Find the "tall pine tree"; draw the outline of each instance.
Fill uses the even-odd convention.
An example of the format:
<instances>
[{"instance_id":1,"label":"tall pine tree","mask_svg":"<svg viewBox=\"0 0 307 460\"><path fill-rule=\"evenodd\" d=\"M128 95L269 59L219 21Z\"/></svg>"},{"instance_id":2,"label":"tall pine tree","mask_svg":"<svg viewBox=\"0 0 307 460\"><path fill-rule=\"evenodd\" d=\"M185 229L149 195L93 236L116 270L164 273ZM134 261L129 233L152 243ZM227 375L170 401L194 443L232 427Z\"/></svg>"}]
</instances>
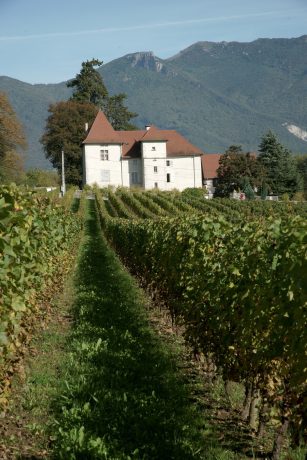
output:
<instances>
[{"instance_id":1,"label":"tall pine tree","mask_svg":"<svg viewBox=\"0 0 307 460\"><path fill-rule=\"evenodd\" d=\"M89 61L82 62L81 70L79 74L77 74L75 78L67 83L67 86L74 88L72 97L70 99L74 101L94 104L96 106L101 109L104 107L108 98L108 92L105 86L102 78L98 71L94 68L100 66L101 66L103 62L96 59L93 59Z\"/></svg>"},{"instance_id":2,"label":"tall pine tree","mask_svg":"<svg viewBox=\"0 0 307 460\"><path fill-rule=\"evenodd\" d=\"M124 102L127 96L123 93L117 94L110 96L105 86L102 78L96 67L101 66L103 62L93 58L92 60L83 62L82 64L80 73L66 85L75 89L74 90L71 100L79 102L84 102L93 104L99 109L103 111L115 130L131 130L136 129L136 126L131 123L131 119L136 117L137 114L129 111Z\"/></svg>"},{"instance_id":3,"label":"tall pine tree","mask_svg":"<svg viewBox=\"0 0 307 460\"><path fill-rule=\"evenodd\" d=\"M42 136L41 141L44 147L46 157L50 160L54 167L60 172L61 168L61 151L64 150L65 158L66 182L80 186L82 183L82 155L81 146L86 134L84 130L85 123L91 124L95 118L99 109L104 111L113 127L118 130L130 130L136 127L129 121L138 114L131 112L125 107L124 102L126 95L121 93L113 96L109 95L102 78L96 68L100 66L103 62L93 58L92 60L83 62L81 68L80 73L72 80L67 83L67 86L73 88L73 93L70 100L50 105L49 110L50 114L47 121L44 135Z\"/></svg>"},{"instance_id":4,"label":"tall pine tree","mask_svg":"<svg viewBox=\"0 0 307 460\"><path fill-rule=\"evenodd\" d=\"M259 161L264 167L266 171L266 183L271 193L278 195L288 194L291 196L302 188L302 184L295 160L290 151L286 149L283 145L279 143L275 134L271 131L270 131L262 137L259 147Z\"/></svg>"}]
</instances>

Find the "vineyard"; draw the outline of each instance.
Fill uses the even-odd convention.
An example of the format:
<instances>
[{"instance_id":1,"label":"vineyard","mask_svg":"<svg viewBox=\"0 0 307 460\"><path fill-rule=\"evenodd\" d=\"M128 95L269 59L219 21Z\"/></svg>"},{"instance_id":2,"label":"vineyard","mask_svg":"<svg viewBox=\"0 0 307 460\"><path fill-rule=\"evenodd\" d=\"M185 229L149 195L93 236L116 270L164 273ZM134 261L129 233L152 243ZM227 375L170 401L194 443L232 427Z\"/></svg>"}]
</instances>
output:
<instances>
[{"instance_id":1,"label":"vineyard","mask_svg":"<svg viewBox=\"0 0 307 460\"><path fill-rule=\"evenodd\" d=\"M188 189L182 193L178 192L148 191L137 191L131 192L124 188L119 189L115 192L110 189L106 189L102 192L96 189L98 200L104 204L101 209L103 216L108 218L141 219L156 219L162 217L172 217L186 215L199 215L213 218L223 216L228 222L240 223L244 220L256 220L261 219L265 220L269 217L278 219L299 216L303 218L307 218L307 203L258 201L242 201L222 199L206 200L203 193L199 189L193 190Z\"/></svg>"},{"instance_id":2,"label":"vineyard","mask_svg":"<svg viewBox=\"0 0 307 460\"><path fill-rule=\"evenodd\" d=\"M243 202L222 199L206 200L201 191L168 192L119 189L93 189L95 200L85 200L86 192L77 200L72 189L62 201L56 196L23 191L13 186L0 188L0 347L0 404L5 404L15 362L28 342L39 311L57 284L61 265L66 272L72 262L70 255L78 244L82 222L85 218L85 241L79 258L76 285L75 324L70 343L67 390L61 397L62 415L56 415L54 452L57 458L69 459L82 458L246 458L206 456L198 435L197 440L186 418L190 411L175 383L171 390L177 402L169 405L172 396L162 382L180 379L163 373L171 364L143 324L142 302L133 283L116 260L114 253L103 239L95 216L98 212L99 222L110 246L114 249L130 272L147 291L154 303L168 309L174 329L182 334L197 363L224 381L226 394L229 382L237 382L245 391L240 419L260 442L264 434L272 433L270 447L275 460L282 458L283 449L303 445L307 435L307 287L304 279L307 272L307 203L251 201ZM177 422L168 414L169 421L158 421L165 416L166 406L170 414L177 412ZM176 447L172 445L174 434L176 430ZM288 459L304 459L300 457L284 457ZM139 422L148 429L140 429ZM163 397L158 393L163 386Z\"/></svg>"},{"instance_id":3,"label":"vineyard","mask_svg":"<svg viewBox=\"0 0 307 460\"><path fill-rule=\"evenodd\" d=\"M207 201L199 197L159 192L131 193L123 191L97 193L101 219L107 236L132 272L163 299L167 305L174 321L184 325L186 338L196 353L200 352L218 368L225 381L234 380L244 383L249 406L247 410L251 426L260 433L264 430L265 422L273 418L280 427L275 443L275 458L279 458L283 435L290 428L296 443L306 436L307 390L307 330L306 315L307 287L304 281L307 271L306 247L307 239L306 204L256 202L246 203L220 200Z\"/></svg>"},{"instance_id":4,"label":"vineyard","mask_svg":"<svg viewBox=\"0 0 307 460\"><path fill-rule=\"evenodd\" d=\"M43 194L37 194L28 191L23 192L14 186L0 188L0 270L1 276L0 291L0 402L5 400L6 387L10 382L7 377L12 371L12 366L31 334L31 328L47 290L51 289L61 273L60 267L65 265L64 260L65 256L70 249L73 241L80 230L81 222L76 216L68 212L67 208L71 205L72 194L68 195L64 203L58 204L55 195L51 199Z\"/></svg>"}]
</instances>

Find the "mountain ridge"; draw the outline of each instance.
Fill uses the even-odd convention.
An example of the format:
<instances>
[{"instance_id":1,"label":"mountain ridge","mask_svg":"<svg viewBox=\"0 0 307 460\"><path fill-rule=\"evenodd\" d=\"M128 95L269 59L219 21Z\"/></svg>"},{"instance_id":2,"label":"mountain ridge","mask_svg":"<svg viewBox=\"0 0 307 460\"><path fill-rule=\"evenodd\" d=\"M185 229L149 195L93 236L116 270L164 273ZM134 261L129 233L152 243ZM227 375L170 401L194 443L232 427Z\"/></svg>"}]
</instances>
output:
<instances>
[{"instance_id":1,"label":"mountain ridge","mask_svg":"<svg viewBox=\"0 0 307 460\"><path fill-rule=\"evenodd\" d=\"M136 124L140 126L151 123L166 129L176 129L193 143L207 152L221 152L231 144L241 144L244 150L256 151L262 135L270 129L274 131L285 146L297 153L307 152L307 142L293 134L299 130L288 130L286 126L293 125L305 131L307 125L307 34L297 38L260 38L251 42L218 42L200 41L195 43L166 59L162 59L155 55L153 51L140 51L127 54L103 65L98 69L101 74L110 94L124 92L128 95L127 103L130 110L139 113ZM0 77L0 90L7 93L17 114L25 126L31 153L28 157L27 166L34 164L44 167L50 165L44 157L38 140L42 134L47 116L49 104L68 99L71 93L65 82L50 84L31 84L7 77Z\"/></svg>"}]
</instances>

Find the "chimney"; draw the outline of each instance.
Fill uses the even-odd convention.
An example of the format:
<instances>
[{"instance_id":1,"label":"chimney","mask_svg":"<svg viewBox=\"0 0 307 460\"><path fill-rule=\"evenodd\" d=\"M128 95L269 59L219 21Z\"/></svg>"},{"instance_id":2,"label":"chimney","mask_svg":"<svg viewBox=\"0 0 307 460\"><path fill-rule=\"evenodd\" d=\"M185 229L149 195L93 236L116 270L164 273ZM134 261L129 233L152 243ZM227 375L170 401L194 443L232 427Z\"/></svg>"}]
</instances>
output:
<instances>
[{"instance_id":1,"label":"chimney","mask_svg":"<svg viewBox=\"0 0 307 460\"><path fill-rule=\"evenodd\" d=\"M145 130L148 131L149 130L151 126L149 125L145 125Z\"/></svg>"},{"instance_id":2,"label":"chimney","mask_svg":"<svg viewBox=\"0 0 307 460\"><path fill-rule=\"evenodd\" d=\"M88 122L86 122L85 125L85 131L87 134L88 130Z\"/></svg>"}]
</instances>

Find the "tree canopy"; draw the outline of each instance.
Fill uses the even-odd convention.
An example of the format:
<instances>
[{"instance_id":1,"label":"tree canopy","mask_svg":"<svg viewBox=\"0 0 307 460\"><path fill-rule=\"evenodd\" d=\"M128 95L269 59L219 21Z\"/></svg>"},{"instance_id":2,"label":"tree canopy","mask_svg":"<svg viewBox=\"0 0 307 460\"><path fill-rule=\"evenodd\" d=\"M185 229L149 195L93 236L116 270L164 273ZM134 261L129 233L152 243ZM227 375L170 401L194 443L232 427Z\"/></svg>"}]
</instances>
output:
<instances>
[{"instance_id":1,"label":"tree canopy","mask_svg":"<svg viewBox=\"0 0 307 460\"><path fill-rule=\"evenodd\" d=\"M27 171L24 178L23 183L31 187L42 187L59 186L60 182L60 178L57 172L52 170L52 171L45 170L34 168Z\"/></svg>"},{"instance_id":2,"label":"tree canopy","mask_svg":"<svg viewBox=\"0 0 307 460\"><path fill-rule=\"evenodd\" d=\"M83 62L82 63L81 70L79 74L77 74L75 78L67 83L67 86L74 88L73 94L70 99L74 101L80 102L91 103L101 109L105 106L108 96L108 92L105 86L102 78L98 71L94 68L101 66L103 62L97 59L93 59Z\"/></svg>"},{"instance_id":3,"label":"tree canopy","mask_svg":"<svg viewBox=\"0 0 307 460\"><path fill-rule=\"evenodd\" d=\"M266 182L271 193L278 195L288 194L292 195L296 192L302 189L302 180L299 174L296 161L291 152L278 142L276 135L272 131L268 131L262 138L259 147L259 161L264 167L267 173Z\"/></svg>"},{"instance_id":4,"label":"tree canopy","mask_svg":"<svg viewBox=\"0 0 307 460\"><path fill-rule=\"evenodd\" d=\"M16 181L18 177L23 171L23 161L20 150L25 149L27 145L22 126L18 120L14 111L5 93L0 92L0 178L1 182Z\"/></svg>"},{"instance_id":5,"label":"tree canopy","mask_svg":"<svg viewBox=\"0 0 307 460\"><path fill-rule=\"evenodd\" d=\"M232 145L226 150L225 154L221 156L217 173L218 183L215 192L215 196L224 197L228 197L235 190L248 191L250 197L252 195L253 188L258 187L261 183L262 178L264 174L264 170L257 161L256 157L248 152L246 153L242 152L242 146Z\"/></svg>"},{"instance_id":6,"label":"tree canopy","mask_svg":"<svg viewBox=\"0 0 307 460\"><path fill-rule=\"evenodd\" d=\"M88 61L82 62L80 74L79 72L74 79L67 83L67 86L74 88L73 94L69 100L80 102L91 103L103 111L115 130L131 130L136 129L136 126L131 123L131 119L136 117L137 114L129 111L127 107L124 105L127 94L121 93L110 96L101 76L101 75L96 68L102 65L104 63L96 58Z\"/></svg>"},{"instance_id":7,"label":"tree canopy","mask_svg":"<svg viewBox=\"0 0 307 460\"><path fill-rule=\"evenodd\" d=\"M307 198L307 155L304 155L296 158L298 170L303 180L303 187L305 198Z\"/></svg>"},{"instance_id":8,"label":"tree canopy","mask_svg":"<svg viewBox=\"0 0 307 460\"><path fill-rule=\"evenodd\" d=\"M124 102L128 95L121 93L110 97L109 96L105 110L105 114L111 124L115 130L133 130L137 127L130 122L131 118L137 117L137 113L131 112L128 109L124 104Z\"/></svg>"},{"instance_id":9,"label":"tree canopy","mask_svg":"<svg viewBox=\"0 0 307 460\"><path fill-rule=\"evenodd\" d=\"M21 183L23 179L24 175L24 161L22 156L18 152L13 150L9 150L6 154L0 161L0 183L5 183L5 184L13 182L17 184Z\"/></svg>"},{"instance_id":10,"label":"tree canopy","mask_svg":"<svg viewBox=\"0 0 307 460\"><path fill-rule=\"evenodd\" d=\"M286 195L293 196L295 193L303 190L303 174L305 166L305 162L298 163L289 150L279 143L275 134L270 131L262 137L259 147L259 155L242 152L241 146L232 145L226 150L225 154L221 156L217 173L218 183L215 192L215 196L227 197L235 190L245 192L246 196L251 200L254 196L254 190L260 192L261 198L264 199L268 193L279 195Z\"/></svg>"},{"instance_id":11,"label":"tree canopy","mask_svg":"<svg viewBox=\"0 0 307 460\"><path fill-rule=\"evenodd\" d=\"M96 59L93 59L82 63L81 70L74 79L68 82L67 86L73 88L73 93L69 101L56 103L50 105L49 110L50 114L46 124L45 132L41 139L45 152L46 156L59 173L61 172L61 151L64 150L65 160L65 174L67 183L74 184L80 186L82 183L82 155L81 146L86 134L84 129L85 123L92 124L99 109L103 110L115 130L130 130L136 127L130 122L137 114L129 111L124 104L127 95L121 93L116 95L110 96L104 84L102 77L96 68L100 66L103 62Z\"/></svg>"},{"instance_id":12,"label":"tree canopy","mask_svg":"<svg viewBox=\"0 0 307 460\"><path fill-rule=\"evenodd\" d=\"M69 183L80 186L82 183L82 151L81 146L86 134L85 131L85 123L92 123L97 113L97 107L91 103L72 101L62 102L52 104L49 108L50 114L47 121L45 132L41 139L47 157L55 168L61 173L61 153L64 149L65 161L65 174L67 183Z\"/></svg>"}]
</instances>

